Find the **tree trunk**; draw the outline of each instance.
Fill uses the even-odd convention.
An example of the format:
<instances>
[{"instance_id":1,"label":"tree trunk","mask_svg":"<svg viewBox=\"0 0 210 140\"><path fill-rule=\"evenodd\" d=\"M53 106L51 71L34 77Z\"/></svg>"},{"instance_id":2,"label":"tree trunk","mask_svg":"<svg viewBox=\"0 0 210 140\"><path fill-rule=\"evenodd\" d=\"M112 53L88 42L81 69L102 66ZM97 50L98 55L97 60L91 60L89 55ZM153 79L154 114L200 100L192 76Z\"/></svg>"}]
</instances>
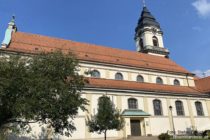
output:
<instances>
[{"instance_id":1,"label":"tree trunk","mask_svg":"<svg viewBox=\"0 0 210 140\"><path fill-rule=\"evenodd\" d=\"M106 137L107 132L106 134L107 130L105 130L104 133L104 140L106 140L106 139L107 135Z\"/></svg>"}]
</instances>

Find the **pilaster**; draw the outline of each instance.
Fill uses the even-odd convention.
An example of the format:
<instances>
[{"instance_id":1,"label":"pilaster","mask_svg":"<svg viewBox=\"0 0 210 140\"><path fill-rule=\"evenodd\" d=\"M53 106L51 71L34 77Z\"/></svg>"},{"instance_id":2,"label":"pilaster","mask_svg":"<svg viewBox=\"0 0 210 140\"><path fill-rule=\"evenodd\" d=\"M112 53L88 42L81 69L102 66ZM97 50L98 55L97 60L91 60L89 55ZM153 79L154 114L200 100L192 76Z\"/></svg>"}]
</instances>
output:
<instances>
[{"instance_id":1,"label":"pilaster","mask_svg":"<svg viewBox=\"0 0 210 140\"><path fill-rule=\"evenodd\" d=\"M187 99L187 103L189 112L190 119L193 131L195 128L195 121L193 113L191 104L189 99Z\"/></svg>"},{"instance_id":2,"label":"pilaster","mask_svg":"<svg viewBox=\"0 0 210 140\"><path fill-rule=\"evenodd\" d=\"M110 79L110 71L108 70L105 71L105 75L106 77L104 78Z\"/></svg>"},{"instance_id":3,"label":"pilaster","mask_svg":"<svg viewBox=\"0 0 210 140\"><path fill-rule=\"evenodd\" d=\"M117 100L117 109L118 109L122 112L123 111L122 108L122 97L119 95L116 96ZM125 129L126 126L123 126L125 127L121 130L116 133L118 133L118 137L121 137L119 138L124 137L124 133L126 133L123 131L127 131Z\"/></svg>"},{"instance_id":4,"label":"pilaster","mask_svg":"<svg viewBox=\"0 0 210 140\"><path fill-rule=\"evenodd\" d=\"M132 77L130 72L128 72L128 81L132 81Z\"/></svg>"},{"instance_id":5,"label":"pilaster","mask_svg":"<svg viewBox=\"0 0 210 140\"><path fill-rule=\"evenodd\" d=\"M210 118L210 100L206 100L206 104L208 113L209 120Z\"/></svg>"},{"instance_id":6,"label":"pilaster","mask_svg":"<svg viewBox=\"0 0 210 140\"><path fill-rule=\"evenodd\" d=\"M89 106L88 104L86 107L87 110L85 114L87 120L87 117L90 117L91 115L92 101L92 95L90 94L86 94L86 98L89 102ZM86 125L85 134L85 139L90 139L91 137L91 133L90 133L88 128Z\"/></svg>"},{"instance_id":7,"label":"pilaster","mask_svg":"<svg viewBox=\"0 0 210 140\"><path fill-rule=\"evenodd\" d=\"M152 75L149 74L148 77L148 82L151 83L152 83Z\"/></svg>"}]
</instances>

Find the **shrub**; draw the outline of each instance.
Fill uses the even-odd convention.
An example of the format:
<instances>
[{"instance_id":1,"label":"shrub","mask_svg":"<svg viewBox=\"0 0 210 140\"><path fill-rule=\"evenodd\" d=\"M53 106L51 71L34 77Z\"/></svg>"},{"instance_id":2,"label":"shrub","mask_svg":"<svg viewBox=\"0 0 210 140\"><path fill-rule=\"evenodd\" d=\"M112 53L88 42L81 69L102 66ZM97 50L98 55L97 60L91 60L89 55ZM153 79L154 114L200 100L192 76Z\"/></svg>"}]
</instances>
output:
<instances>
[{"instance_id":1,"label":"shrub","mask_svg":"<svg viewBox=\"0 0 210 140\"><path fill-rule=\"evenodd\" d=\"M210 134L210 130L205 130L204 132L203 130L202 137L203 138L207 136L209 138L210 137L209 132Z\"/></svg>"},{"instance_id":2,"label":"shrub","mask_svg":"<svg viewBox=\"0 0 210 140\"><path fill-rule=\"evenodd\" d=\"M160 140L170 140L170 135L167 134L167 133L163 133L159 135L158 138Z\"/></svg>"},{"instance_id":3,"label":"shrub","mask_svg":"<svg viewBox=\"0 0 210 140\"><path fill-rule=\"evenodd\" d=\"M210 132L208 132L208 139L210 139Z\"/></svg>"}]
</instances>

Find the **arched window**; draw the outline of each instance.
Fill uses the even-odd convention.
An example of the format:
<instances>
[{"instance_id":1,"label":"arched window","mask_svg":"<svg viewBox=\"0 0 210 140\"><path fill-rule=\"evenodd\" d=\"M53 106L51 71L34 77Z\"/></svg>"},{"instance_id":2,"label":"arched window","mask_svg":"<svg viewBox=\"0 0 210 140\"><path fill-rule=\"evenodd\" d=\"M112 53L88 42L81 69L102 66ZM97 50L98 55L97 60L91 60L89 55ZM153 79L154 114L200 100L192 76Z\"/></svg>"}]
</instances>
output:
<instances>
[{"instance_id":1,"label":"arched window","mask_svg":"<svg viewBox=\"0 0 210 140\"><path fill-rule=\"evenodd\" d=\"M158 40L156 36L153 36L152 41L153 39L153 46L157 46L158 48L159 45Z\"/></svg>"},{"instance_id":2,"label":"arched window","mask_svg":"<svg viewBox=\"0 0 210 140\"><path fill-rule=\"evenodd\" d=\"M163 115L162 110L162 105L160 100L156 99L154 100L153 100L154 114L155 115L160 115L158 116Z\"/></svg>"},{"instance_id":3,"label":"arched window","mask_svg":"<svg viewBox=\"0 0 210 140\"><path fill-rule=\"evenodd\" d=\"M93 70L91 73L91 77L98 78L100 78L100 72L97 70Z\"/></svg>"},{"instance_id":4,"label":"arched window","mask_svg":"<svg viewBox=\"0 0 210 140\"><path fill-rule=\"evenodd\" d=\"M133 98L129 98L131 99L128 99L128 108L131 109L138 109L138 103L137 99Z\"/></svg>"},{"instance_id":5,"label":"arched window","mask_svg":"<svg viewBox=\"0 0 210 140\"><path fill-rule=\"evenodd\" d=\"M182 101L177 101L175 102L176 108L177 116L184 116L185 115L184 110L183 104Z\"/></svg>"},{"instance_id":6,"label":"arched window","mask_svg":"<svg viewBox=\"0 0 210 140\"><path fill-rule=\"evenodd\" d=\"M179 86L180 86L180 84L179 80L175 79L174 81L174 85Z\"/></svg>"},{"instance_id":7,"label":"arched window","mask_svg":"<svg viewBox=\"0 0 210 140\"><path fill-rule=\"evenodd\" d=\"M115 80L123 80L123 75L122 74L118 72L118 73L115 74Z\"/></svg>"},{"instance_id":8,"label":"arched window","mask_svg":"<svg viewBox=\"0 0 210 140\"><path fill-rule=\"evenodd\" d=\"M136 79L137 82L144 82L144 80L143 76L139 75L138 75Z\"/></svg>"},{"instance_id":9,"label":"arched window","mask_svg":"<svg viewBox=\"0 0 210 140\"><path fill-rule=\"evenodd\" d=\"M195 105L198 117L199 116L204 116L203 107L201 102L197 101L196 100Z\"/></svg>"},{"instance_id":10,"label":"arched window","mask_svg":"<svg viewBox=\"0 0 210 140\"><path fill-rule=\"evenodd\" d=\"M162 78L158 77L156 79L156 83L159 84L163 84L163 82Z\"/></svg>"}]
</instances>

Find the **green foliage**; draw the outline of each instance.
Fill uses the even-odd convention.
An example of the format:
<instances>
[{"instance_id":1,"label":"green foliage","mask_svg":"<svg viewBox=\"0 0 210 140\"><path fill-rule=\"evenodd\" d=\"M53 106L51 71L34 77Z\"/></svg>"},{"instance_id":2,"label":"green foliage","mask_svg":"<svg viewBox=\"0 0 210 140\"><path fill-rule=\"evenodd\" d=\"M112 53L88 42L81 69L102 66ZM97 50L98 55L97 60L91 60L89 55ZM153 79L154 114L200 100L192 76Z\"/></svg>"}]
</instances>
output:
<instances>
[{"instance_id":1,"label":"green foliage","mask_svg":"<svg viewBox=\"0 0 210 140\"><path fill-rule=\"evenodd\" d=\"M83 88L86 82L83 76L78 75L78 62L71 53L65 54L65 56L62 52L58 51L57 52L43 53L31 56L23 57L18 56L2 57L0 60L0 130L12 130L17 132L20 128L30 132L29 124L32 123L38 122L41 124L48 124L54 129L55 133L63 134L63 129L67 130L67 135L71 134L71 132L75 130L75 128L72 120L77 114L80 107L84 112L86 103L88 103L86 99L82 98L80 92Z\"/></svg>"},{"instance_id":2,"label":"green foliage","mask_svg":"<svg viewBox=\"0 0 210 140\"><path fill-rule=\"evenodd\" d=\"M210 132L208 132L208 139L210 139Z\"/></svg>"},{"instance_id":3,"label":"green foliage","mask_svg":"<svg viewBox=\"0 0 210 140\"><path fill-rule=\"evenodd\" d=\"M114 130L112 129L120 130L122 129L124 125L124 121L122 117L120 116L120 112L119 110L114 108L113 104L110 99L110 98L104 95L103 96L99 98L98 103L98 110L97 114L90 119L89 118L87 124L89 128L90 133L91 132L98 132L100 135L100 133L104 133L106 140L106 134L107 130Z\"/></svg>"},{"instance_id":4,"label":"green foliage","mask_svg":"<svg viewBox=\"0 0 210 140\"><path fill-rule=\"evenodd\" d=\"M170 140L170 135L167 134L167 133L163 133L159 135L158 138L160 140Z\"/></svg>"}]
</instances>

